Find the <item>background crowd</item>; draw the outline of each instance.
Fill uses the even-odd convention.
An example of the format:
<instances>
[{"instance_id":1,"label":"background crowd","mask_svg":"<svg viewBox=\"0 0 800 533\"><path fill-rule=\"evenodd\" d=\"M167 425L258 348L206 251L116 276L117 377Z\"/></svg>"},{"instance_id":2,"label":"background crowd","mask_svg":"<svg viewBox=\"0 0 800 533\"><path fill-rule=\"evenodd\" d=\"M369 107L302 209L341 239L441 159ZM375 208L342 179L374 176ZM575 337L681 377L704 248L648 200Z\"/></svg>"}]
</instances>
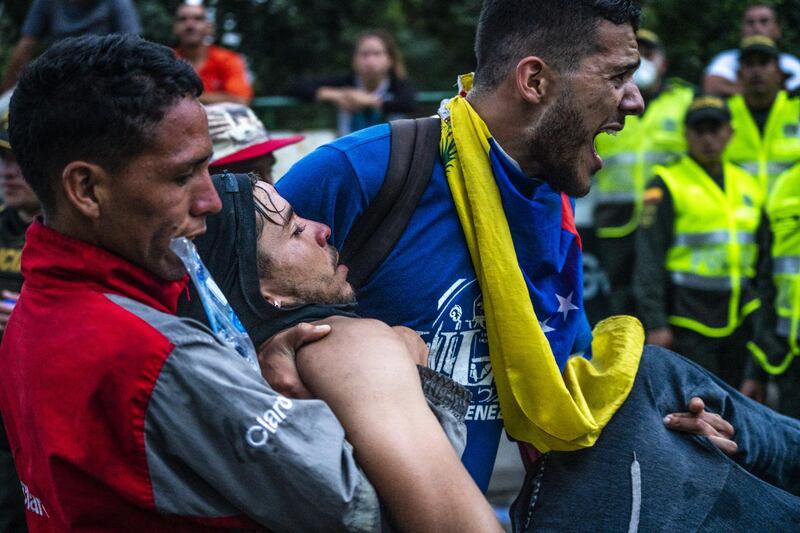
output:
<instances>
[{"instance_id":1,"label":"background crowd","mask_svg":"<svg viewBox=\"0 0 800 533\"><path fill-rule=\"evenodd\" d=\"M613 314L631 314L643 321L649 343L672 348L714 372L731 385L793 417L800 417L800 364L793 363L800 339L800 64L800 10L793 1L760 2L714 1L711 16L699 13L697 2L673 0L648 3L637 39L643 63L634 77L647 105L641 117L628 117L623 132L599 136L595 147L605 163L589 196L577 201L576 218L583 240L586 271L584 293L592 323ZM436 107L415 90L451 92L456 73L472 70L472 50L463 47L474 30L480 1L433 5L422 2L302 2L224 1L196 2L35 0L2 4L0 59L5 61L0 91L11 91L22 68L46 46L59 38L84 33L136 33L170 46L197 71L204 85L209 123L215 150L211 171L254 169L269 183L281 177L272 170L283 148L301 142L304 134L324 123L339 136L398 117L428 115ZM12 312L21 282L19 260L25 230L38 212L38 202L20 175L3 128L0 134L0 188L5 206L0 214L0 328ZM291 95L281 113L264 114L264 95ZM303 133L270 136L257 113L261 112L268 128L293 129Z\"/></svg>"}]
</instances>

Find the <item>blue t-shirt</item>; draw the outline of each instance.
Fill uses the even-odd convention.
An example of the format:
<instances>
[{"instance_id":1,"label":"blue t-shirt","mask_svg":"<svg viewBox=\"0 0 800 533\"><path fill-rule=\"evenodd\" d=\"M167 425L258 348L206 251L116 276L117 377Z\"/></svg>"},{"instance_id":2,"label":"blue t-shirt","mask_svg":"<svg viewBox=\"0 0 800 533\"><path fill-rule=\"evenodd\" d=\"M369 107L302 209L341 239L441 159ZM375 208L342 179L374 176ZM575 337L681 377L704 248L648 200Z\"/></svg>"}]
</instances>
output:
<instances>
[{"instance_id":1,"label":"blue t-shirt","mask_svg":"<svg viewBox=\"0 0 800 533\"><path fill-rule=\"evenodd\" d=\"M360 315L374 317L392 325L404 325L416 330L430 347L429 366L461 383L473 394L467 415L467 446L461 460L480 488L486 491L493 468L502 427L502 420L490 362L482 298L467 246L440 159L437 158L430 182L398 243L358 294ZM326 223L331 227L331 242L340 249L353 223L377 195L388 167L390 132L387 124L356 132L320 148L294 165L276 185L280 193L301 216ZM525 177L512 161L493 143L491 162L496 173L509 177L498 182L515 244L534 242L533 234L549 223L561 227L561 198L547 184ZM544 331L558 329L572 310L552 294L551 303L536 312L541 317L547 317ZM563 264L566 248L555 246L555 250L541 250L534 246L517 246L519 262L537 261L544 255L559 256L550 263ZM570 336L569 345L560 350L553 346L555 353L572 353L589 342L588 326L581 308L582 334L578 339ZM558 218L548 216L538 224L530 219L529 205L533 196L541 204L543 200ZM573 299L579 306L582 297L579 286ZM563 367L566 357L557 356L558 364ZM535 274L545 276L549 274L540 269Z\"/></svg>"},{"instance_id":2,"label":"blue t-shirt","mask_svg":"<svg viewBox=\"0 0 800 533\"><path fill-rule=\"evenodd\" d=\"M35 0L27 15L21 31L23 35L41 40L49 37L55 40L67 37L90 34L105 35L112 33L127 33L138 34L141 30L138 15L132 0L98 0L84 6L73 0Z\"/></svg>"}]
</instances>

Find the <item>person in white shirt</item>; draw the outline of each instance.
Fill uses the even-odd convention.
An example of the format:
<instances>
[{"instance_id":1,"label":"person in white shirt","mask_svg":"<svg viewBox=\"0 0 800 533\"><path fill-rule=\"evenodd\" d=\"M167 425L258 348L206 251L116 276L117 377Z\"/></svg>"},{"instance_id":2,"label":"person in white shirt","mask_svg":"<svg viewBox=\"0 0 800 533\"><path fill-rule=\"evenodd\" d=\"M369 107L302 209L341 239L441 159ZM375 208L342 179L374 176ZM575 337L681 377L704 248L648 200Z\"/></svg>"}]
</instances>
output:
<instances>
[{"instance_id":1,"label":"person in white shirt","mask_svg":"<svg viewBox=\"0 0 800 533\"><path fill-rule=\"evenodd\" d=\"M704 92L724 96L740 93L741 88L737 80L737 73L739 66L739 49L731 49L719 53L711 61L704 72L703 85ZM744 12L742 22L742 37L754 35L763 35L777 41L781 35L781 30L775 10L767 5L758 4L749 6ZM779 66L786 76L785 88L791 91L800 88L800 59L793 55L782 52L779 59Z\"/></svg>"}]
</instances>

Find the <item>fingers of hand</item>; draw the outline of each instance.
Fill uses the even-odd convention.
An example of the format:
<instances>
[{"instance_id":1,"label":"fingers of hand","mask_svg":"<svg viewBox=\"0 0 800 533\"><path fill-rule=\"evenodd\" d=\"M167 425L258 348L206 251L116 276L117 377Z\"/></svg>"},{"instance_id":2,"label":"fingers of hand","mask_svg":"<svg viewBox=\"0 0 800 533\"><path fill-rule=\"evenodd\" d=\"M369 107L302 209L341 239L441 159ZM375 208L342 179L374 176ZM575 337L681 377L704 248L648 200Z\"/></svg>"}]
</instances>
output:
<instances>
[{"instance_id":1,"label":"fingers of hand","mask_svg":"<svg viewBox=\"0 0 800 533\"><path fill-rule=\"evenodd\" d=\"M703 418L686 413L675 413L665 417L665 423L670 429L705 436L718 448L728 455L732 455L738 450L738 445L731 439L733 435L733 427L720 417L711 413L704 413L717 417L728 426L730 430L729 434L724 433L715 428L708 420L707 417ZM716 419L712 419L717 423Z\"/></svg>"},{"instance_id":2,"label":"fingers of hand","mask_svg":"<svg viewBox=\"0 0 800 533\"><path fill-rule=\"evenodd\" d=\"M287 358L273 358L268 360L265 358L261 361L262 365L262 374L273 389L277 392L291 398L309 399L313 397L302 382L295 366L292 360Z\"/></svg>"},{"instance_id":3,"label":"fingers of hand","mask_svg":"<svg viewBox=\"0 0 800 533\"><path fill-rule=\"evenodd\" d=\"M718 414L704 411L698 415L691 413L673 413L664 418L664 422L670 429L698 434L706 436L716 436L728 439L733 437L735 433L733 426Z\"/></svg>"},{"instance_id":4,"label":"fingers of hand","mask_svg":"<svg viewBox=\"0 0 800 533\"><path fill-rule=\"evenodd\" d=\"M697 414L704 413L705 405L702 399L698 397L692 397L689 402L688 406L688 410L692 413Z\"/></svg>"},{"instance_id":5,"label":"fingers of hand","mask_svg":"<svg viewBox=\"0 0 800 533\"><path fill-rule=\"evenodd\" d=\"M713 436L708 436L709 440L718 448L723 451L723 453L730 456L735 454L738 449L738 446L735 441L721 437Z\"/></svg>"},{"instance_id":6,"label":"fingers of hand","mask_svg":"<svg viewBox=\"0 0 800 533\"><path fill-rule=\"evenodd\" d=\"M260 346L258 352L259 358L267 358L277 355L283 355L291 359L294 357L294 352L302 346L321 339L330 333L331 329L330 325L313 325L306 323L301 323L275 335Z\"/></svg>"},{"instance_id":7,"label":"fingers of hand","mask_svg":"<svg viewBox=\"0 0 800 533\"><path fill-rule=\"evenodd\" d=\"M277 379L269 383L275 391L284 396L295 399L312 399L311 393L299 382L291 382L287 380Z\"/></svg>"},{"instance_id":8,"label":"fingers of hand","mask_svg":"<svg viewBox=\"0 0 800 533\"><path fill-rule=\"evenodd\" d=\"M732 438L735 433L734 427L719 414L704 411L701 416L708 424L724 437L728 438Z\"/></svg>"},{"instance_id":9,"label":"fingers of hand","mask_svg":"<svg viewBox=\"0 0 800 533\"><path fill-rule=\"evenodd\" d=\"M302 383L296 374L293 376L282 375L280 376L268 381L275 391L285 396L296 399L312 399L312 396L310 392Z\"/></svg>"},{"instance_id":10,"label":"fingers of hand","mask_svg":"<svg viewBox=\"0 0 800 533\"><path fill-rule=\"evenodd\" d=\"M664 417L664 422L670 429L680 431L702 435L711 435L717 433L712 427L700 418L689 413L673 413Z\"/></svg>"},{"instance_id":11,"label":"fingers of hand","mask_svg":"<svg viewBox=\"0 0 800 533\"><path fill-rule=\"evenodd\" d=\"M284 332L287 336L288 343L292 348L297 349L304 345L321 339L330 333L331 329L331 325L314 325L306 323L301 323Z\"/></svg>"},{"instance_id":12,"label":"fingers of hand","mask_svg":"<svg viewBox=\"0 0 800 533\"><path fill-rule=\"evenodd\" d=\"M733 426L720 415L705 410L705 405L703 400L697 396L690 399L689 406L689 411L704 420L724 436L728 438L732 437L735 432Z\"/></svg>"}]
</instances>

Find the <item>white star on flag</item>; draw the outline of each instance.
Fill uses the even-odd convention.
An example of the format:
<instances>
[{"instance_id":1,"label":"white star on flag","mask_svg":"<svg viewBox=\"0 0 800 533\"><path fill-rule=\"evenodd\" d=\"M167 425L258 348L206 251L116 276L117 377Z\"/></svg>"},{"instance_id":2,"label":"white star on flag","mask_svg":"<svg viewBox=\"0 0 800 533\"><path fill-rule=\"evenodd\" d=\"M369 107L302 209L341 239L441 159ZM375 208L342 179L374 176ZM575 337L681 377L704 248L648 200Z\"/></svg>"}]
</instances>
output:
<instances>
[{"instance_id":1,"label":"white star on flag","mask_svg":"<svg viewBox=\"0 0 800 533\"><path fill-rule=\"evenodd\" d=\"M552 327L547 324L550 319L550 317L542 322L539 322L540 325L544 334L549 332L556 331L555 328Z\"/></svg>"},{"instance_id":2,"label":"white star on flag","mask_svg":"<svg viewBox=\"0 0 800 533\"><path fill-rule=\"evenodd\" d=\"M565 321L570 310L578 310L579 308L572 303L573 291L565 298L557 294L556 295L559 302L559 307L557 311L563 314L564 321Z\"/></svg>"}]
</instances>

